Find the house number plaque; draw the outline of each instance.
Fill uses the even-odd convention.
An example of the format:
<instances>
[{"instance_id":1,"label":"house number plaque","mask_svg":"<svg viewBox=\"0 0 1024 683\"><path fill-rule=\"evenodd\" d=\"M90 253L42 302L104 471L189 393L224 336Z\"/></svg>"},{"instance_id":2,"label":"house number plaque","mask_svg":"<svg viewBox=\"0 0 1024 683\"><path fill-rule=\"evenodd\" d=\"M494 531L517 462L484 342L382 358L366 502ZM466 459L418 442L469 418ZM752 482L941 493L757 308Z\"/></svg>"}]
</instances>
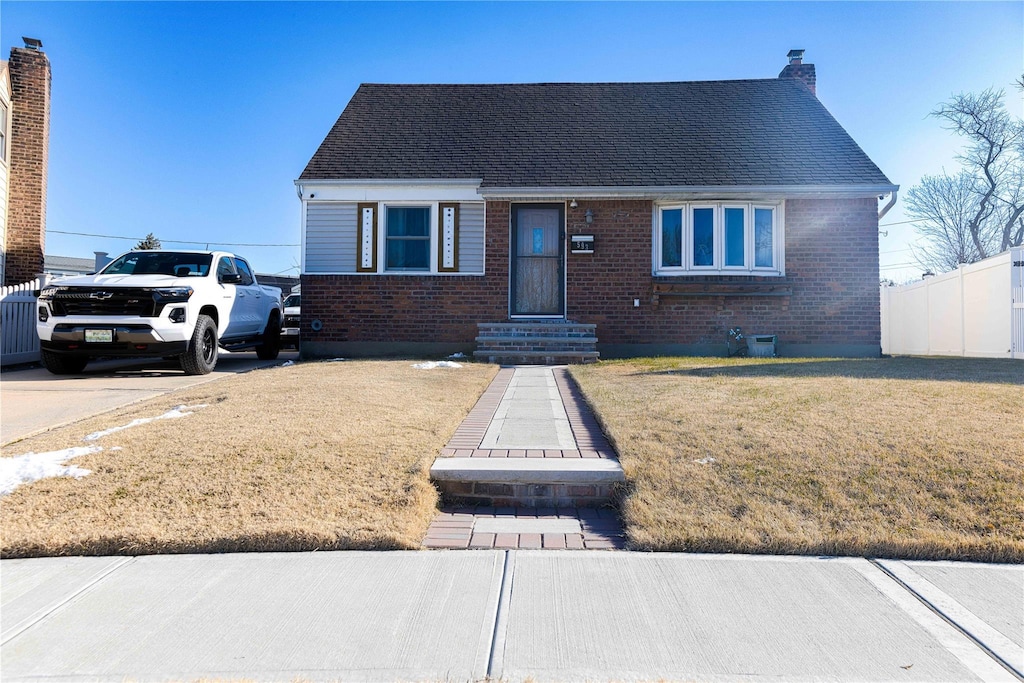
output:
<instances>
[{"instance_id":1,"label":"house number plaque","mask_svg":"<svg viewBox=\"0 0 1024 683\"><path fill-rule=\"evenodd\" d=\"M594 235L571 235L571 253L576 254L594 254Z\"/></svg>"}]
</instances>

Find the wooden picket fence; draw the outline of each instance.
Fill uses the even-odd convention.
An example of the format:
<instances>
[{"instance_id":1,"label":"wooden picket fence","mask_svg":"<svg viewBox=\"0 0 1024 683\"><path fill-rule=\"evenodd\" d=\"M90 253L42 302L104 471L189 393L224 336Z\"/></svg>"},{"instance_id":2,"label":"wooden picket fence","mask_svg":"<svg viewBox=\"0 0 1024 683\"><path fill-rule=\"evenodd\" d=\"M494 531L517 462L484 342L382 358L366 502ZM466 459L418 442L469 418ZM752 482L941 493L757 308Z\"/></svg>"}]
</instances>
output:
<instances>
[{"instance_id":1,"label":"wooden picket fence","mask_svg":"<svg viewBox=\"0 0 1024 683\"><path fill-rule=\"evenodd\" d=\"M18 285L0 288L0 366L39 361L40 344L36 329L35 311L36 307L36 292L46 284L46 276Z\"/></svg>"}]
</instances>

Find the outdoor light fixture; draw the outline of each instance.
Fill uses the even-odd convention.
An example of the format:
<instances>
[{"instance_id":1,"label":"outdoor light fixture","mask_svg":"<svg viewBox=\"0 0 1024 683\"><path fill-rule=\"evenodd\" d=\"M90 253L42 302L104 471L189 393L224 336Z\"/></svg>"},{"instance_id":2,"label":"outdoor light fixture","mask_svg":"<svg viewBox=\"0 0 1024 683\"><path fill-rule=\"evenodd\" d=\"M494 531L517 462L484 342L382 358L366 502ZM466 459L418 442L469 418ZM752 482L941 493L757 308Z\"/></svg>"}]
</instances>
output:
<instances>
[{"instance_id":1,"label":"outdoor light fixture","mask_svg":"<svg viewBox=\"0 0 1024 683\"><path fill-rule=\"evenodd\" d=\"M573 209L578 208L578 204L576 200L572 199L569 206Z\"/></svg>"},{"instance_id":2,"label":"outdoor light fixture","mask_svg":"<svg viewBox=\"0 0 1024 683\"><path fill-rule=\"evenodd\" d=\"M591 209L587 209L585 213L585 220L587 224L591 224L593 221L594 215L592 210Z\"/></svg>"}]
</instances>

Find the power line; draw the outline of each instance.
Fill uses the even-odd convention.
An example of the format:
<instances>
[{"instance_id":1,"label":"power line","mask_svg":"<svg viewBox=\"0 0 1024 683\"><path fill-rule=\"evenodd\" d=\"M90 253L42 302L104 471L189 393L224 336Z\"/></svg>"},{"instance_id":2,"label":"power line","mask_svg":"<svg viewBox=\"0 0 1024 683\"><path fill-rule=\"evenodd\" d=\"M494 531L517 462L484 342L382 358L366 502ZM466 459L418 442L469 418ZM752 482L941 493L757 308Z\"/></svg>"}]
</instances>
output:
<instances>
[{"instance_id":1,"label":"power line","mask_svg":"<svg viewBox=\"0 0 1024 683\"><path fill-rule=\"evenodd\" d=\"M181 244L204 245L214 244L224 246L263 247L299 247L301 244L278 244L256 243L235 243L215 241L210 240L204 241L166 240L160 239L161 243L166 242L172 244ZM110 239L116 239L132 241L140 241L146 238L95 234L47 229L47 233L92 237Z\"/></svg>"},{"instance_id":2,"label":"power line","mask_svg":"<svg viewBox=\"0 0 1024 683\"><path fill-rule=\"evenodd\" d=\"M906 224L924 222L918 218L917 220L907 220L898 222L884 223L878 223L879 227L886 227Z\"/></svg>"}]
</instances>

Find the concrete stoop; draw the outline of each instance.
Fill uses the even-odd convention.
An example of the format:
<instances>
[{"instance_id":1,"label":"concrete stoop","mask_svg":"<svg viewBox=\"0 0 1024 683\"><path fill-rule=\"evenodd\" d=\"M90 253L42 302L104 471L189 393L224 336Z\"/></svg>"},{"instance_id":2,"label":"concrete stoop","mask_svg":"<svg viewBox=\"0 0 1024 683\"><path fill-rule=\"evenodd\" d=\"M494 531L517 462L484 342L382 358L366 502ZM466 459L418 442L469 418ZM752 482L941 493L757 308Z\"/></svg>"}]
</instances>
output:
<instances>
[{"instance_id":1,"label":"concrete stoop","mask_svg":"<svg viewBox=\"0 0 1024 683\"><path fill-rule=\"evenodd\" d=\"M431 468L431 477L447 503L457 505L478 505L500 507L598 507L612 502L617 488L625 482L622 468L616 460L601 458L474 458L449 457L437 459Z\"/></svg>"}]
</instances>

